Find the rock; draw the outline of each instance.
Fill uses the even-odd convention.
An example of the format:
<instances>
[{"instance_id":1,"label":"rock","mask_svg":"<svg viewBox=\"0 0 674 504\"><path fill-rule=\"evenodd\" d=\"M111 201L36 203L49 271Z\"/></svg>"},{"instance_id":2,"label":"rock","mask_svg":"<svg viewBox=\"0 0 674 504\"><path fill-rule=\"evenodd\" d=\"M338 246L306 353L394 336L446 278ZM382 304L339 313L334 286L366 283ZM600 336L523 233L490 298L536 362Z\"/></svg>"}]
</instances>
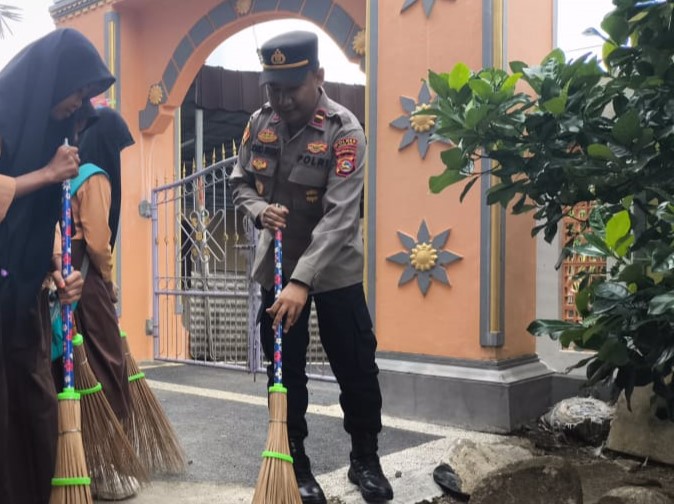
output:
<instances>
[{"instance_id":1,"label":"rock","mask_svg":"<svg viewBox=\"0 0 674 504\"><path fill-rule=\"evenodd\" d=\"M620 487L610 491L599 500L597 504L672 504L672 500L660 491L651 488L637 487Z\"/></svg>"},{"instance_id":2,"label":"rock","mask_svg":"<svg viewBox=\"0 0 674 504\"><path fill-rule=\"evenodd\" d=\"M448 460L449 464L460 478L462 483L461 490L467 494L471 494L476 484L489 473L510 463L533 458L532 451L522 445L520 440L513 438L513 440L495 443L479 443L469 440L459 440L450 449Z\"/></svg>"},{"instance_id":3,"label":"rock","mask_svg":"<svg viewBox=\"0 0 674 504\"><path fill-rule=\"evenodd\" d=\"M622 394L617 404L615 419L612 423L606 445L608 449L636 456L642 458L647 458L667 464L674 465L674 452L671 448L674 444L674 421L656 419L651 406L652 387L636 387L631 398L632 413L628 410L624 394Z\"/></svg>"},{"instance_id":4,"label":"rock","mask_svg":"<svg viewBox=\"0 0 674 504\"><path fill-rule=\"evenodd\" d=\"M583 504L583 496L580 477L576 469L566 461L558 457L537 457L532 459L515 462L490 473L478 483L471 495L470 504Z\"/></svg>"},{"instance_id":5,"label":"rock","mask_svg":"<svg viewBox=\"0 0 674 504\"><path fill-rule=\"evenodd\" d=\"M606 438L615 412L613 407L600 400L589 397L584 398L574 397L559 402L547 413L541 419L548 427L554 431L570 435L588 443L595 445L601 444Z\"/></svg>"}]
</instances>

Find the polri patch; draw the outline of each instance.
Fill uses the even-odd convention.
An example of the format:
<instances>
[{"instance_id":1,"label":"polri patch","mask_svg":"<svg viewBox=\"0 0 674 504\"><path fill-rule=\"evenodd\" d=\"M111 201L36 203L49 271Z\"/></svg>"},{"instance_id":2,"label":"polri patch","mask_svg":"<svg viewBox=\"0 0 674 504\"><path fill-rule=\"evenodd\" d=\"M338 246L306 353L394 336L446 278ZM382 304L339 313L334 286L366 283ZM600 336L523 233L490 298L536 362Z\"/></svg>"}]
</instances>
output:
<instances>
[{"instance_id":1,"label":"polri patch","mask_svg":"<svg viewBox=\"0 0 674 504\"><path fill-rule=\"evenodd\" d=\"M328 150L328 146L326 142L318 141L316 142L312 142L308 144L306 150L311 153L313 154L317 154L326 153Z\"/></svg>"},{"instance_id":2,"label":"polri patch","mask_svg":"<svg viewBox=\"0 0 674 504\"><path fill-rule=\"evenodd\" d=\"M251 163L254 169L258 171L260 171L264 170L268 168L268 162L266 159L255 157L252 161Z\"/></svg>"},{"instance_id":3,"label":"polri patch","mask_svg":"<svg viewBox=\"0 0 674 504\"><path fill-rule=\"evenodd\" d=\"M266 128L258 133L258 139L263 143L273 143L278 140L278 136L276 132L270 128Z\"/></svg>"}]
</instances>

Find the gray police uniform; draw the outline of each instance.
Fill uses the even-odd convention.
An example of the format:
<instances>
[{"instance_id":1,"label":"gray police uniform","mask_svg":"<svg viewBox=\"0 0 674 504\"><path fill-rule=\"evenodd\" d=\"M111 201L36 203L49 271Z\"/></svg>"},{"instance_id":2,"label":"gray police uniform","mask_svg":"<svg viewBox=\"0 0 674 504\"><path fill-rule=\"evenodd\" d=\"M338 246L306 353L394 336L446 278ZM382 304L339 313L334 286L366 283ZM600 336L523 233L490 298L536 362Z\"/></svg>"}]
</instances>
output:
<instances>
[{"instance_id":1,"label":"gray police uniform","mask_svg":"<svg viewBox=\"0 0 674 504\"><path fill-rule=\"evenodd\" d=\"M238 161L230 178L235 204L257 220L269 203L280 203L289 209L283 236L283 281L298 281L308 286L317 310L321 341L342 391L340 402L345 413L344 426L348 433L378 433L381 429L381 395L377 377L378 371L375 361L376 342L362 287L363 265L363 241L360 226L360 199L364 181L365 140L363 130L354 115L344 107L333 101L323 91L310 122L291 137L285 124L268 104L253 114L242 140ZM306 384L306 352L309 341L308 322L311 303L308 302L296 323L283 339L283 381L288 391L288 427L290 437L303 439L307 434L305 415L308 404ZM268 359L272 361L274 332L271 327L271 318L263 310L274 303L273 281L274 269L272 232L266 229L261 232L254 265L254 279L262 285L263 308L260 315L262 345ZM273 368L268 366L269 384L273 383Z\"/></svg>"},{"instance_id":2,"label":"gray police uniform","mask_svg":"<svg viewBox=\"0 0 674 504\"><path fill-rule=\"evenodd\" d=\"M285 278L299 281L310 287L312 293L329 291L362 282L363 268L363 242L359 219L361 195L364 177L365 140L362 128L353 114L346 108L328 98L323 91L312 120L291 139L286 127L268 104L252 116L241 146L238 162L229 180L234 190L235 204L257 219L269 203L277 203L289 208L287 226L283 231L283 268ZM253 270L254 279L267 289L274 287L273 233L265 229L260 238Z\"/></svg>"}]
</instances>

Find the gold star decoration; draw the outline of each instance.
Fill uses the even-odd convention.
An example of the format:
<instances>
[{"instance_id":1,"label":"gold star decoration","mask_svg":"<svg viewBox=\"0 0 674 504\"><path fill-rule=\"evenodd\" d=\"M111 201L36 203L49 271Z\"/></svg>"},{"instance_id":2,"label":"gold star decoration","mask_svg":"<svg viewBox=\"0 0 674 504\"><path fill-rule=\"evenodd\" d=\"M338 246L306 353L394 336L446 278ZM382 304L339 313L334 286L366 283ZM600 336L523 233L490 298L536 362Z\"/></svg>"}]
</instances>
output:
<instances>
[{"instance_id":1,"label":"gold star decoration","mask_svg":"<svg viewBox=\"0 0 674 504\"><path fill-rule=\"evenodd\" d=\"M248 14L251 8L252 4L252 0L237 0L235 7L236 11L239 15L244 15Z\"/></svg>"},{"instance_id":2,"label":"gold star decoration","mask_svg":"<svg viewBox=\"0 0 674 504\"><path fill-rule=\"evenodd\" d=\"M354 37L352 43L352 47L355 53L360 56L364 56L366 51L366 33L365 29L361 29Z\"/></svg>"},{"instance_id":3,"label":"gold star decoration","mask_svg":"<svg viewBox=\"0 0 674 504\"><path fill-rule=\"evenodd\" d=\"M150 88L148 94L148 98L151 104L156 106L160 104L164 98L162 87L158 84L153 84Z\"/></svg>"},{"instance_id":4,"label":"gold star decoration","mask_svg":"<svg viewBox=\"0 0 674 504\"><path fill-rule=\"evenodd\" d=\"M418 286L424 297L430 288L431 280L435 280L446 285L451 285L444 267L463 258L461 256L447 250L443 250L449 238L450 230L448 229L432 238L424 219L420 225L416 239L401 232L397 233L400 241L406 250L385 258L389 261L405 267L397 284L401 286L411 281L416 277Z\"/></svg>"}]
</instances>

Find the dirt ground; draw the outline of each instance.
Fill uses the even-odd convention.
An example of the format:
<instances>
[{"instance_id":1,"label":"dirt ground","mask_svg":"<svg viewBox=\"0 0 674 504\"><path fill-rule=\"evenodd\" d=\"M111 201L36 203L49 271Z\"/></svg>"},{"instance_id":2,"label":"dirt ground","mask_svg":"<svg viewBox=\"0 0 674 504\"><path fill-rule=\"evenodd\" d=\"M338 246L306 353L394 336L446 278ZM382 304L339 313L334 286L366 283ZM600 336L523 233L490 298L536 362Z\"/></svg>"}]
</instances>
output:
<instances>
[{"instance_id":1,"label":"dirt ground","mask_svg":"<svg viewBox=\"0 0 674 504\"><path fill-rule=\"evenodd\" d=\"M612 452L601 447L590 446L565 434L550 432L536 423L527 426L513 434L530 440L536 448L538 455L548 455L561 457L570 461L578 470L582 481L584 504L596 504L601 497L611 489L622 486L646 486L656 488L669 494L674 502L674 467L669 466ZM445 495L432 501L416 504L457 504L462 502Z\"/></svg>"}]
</instances>

